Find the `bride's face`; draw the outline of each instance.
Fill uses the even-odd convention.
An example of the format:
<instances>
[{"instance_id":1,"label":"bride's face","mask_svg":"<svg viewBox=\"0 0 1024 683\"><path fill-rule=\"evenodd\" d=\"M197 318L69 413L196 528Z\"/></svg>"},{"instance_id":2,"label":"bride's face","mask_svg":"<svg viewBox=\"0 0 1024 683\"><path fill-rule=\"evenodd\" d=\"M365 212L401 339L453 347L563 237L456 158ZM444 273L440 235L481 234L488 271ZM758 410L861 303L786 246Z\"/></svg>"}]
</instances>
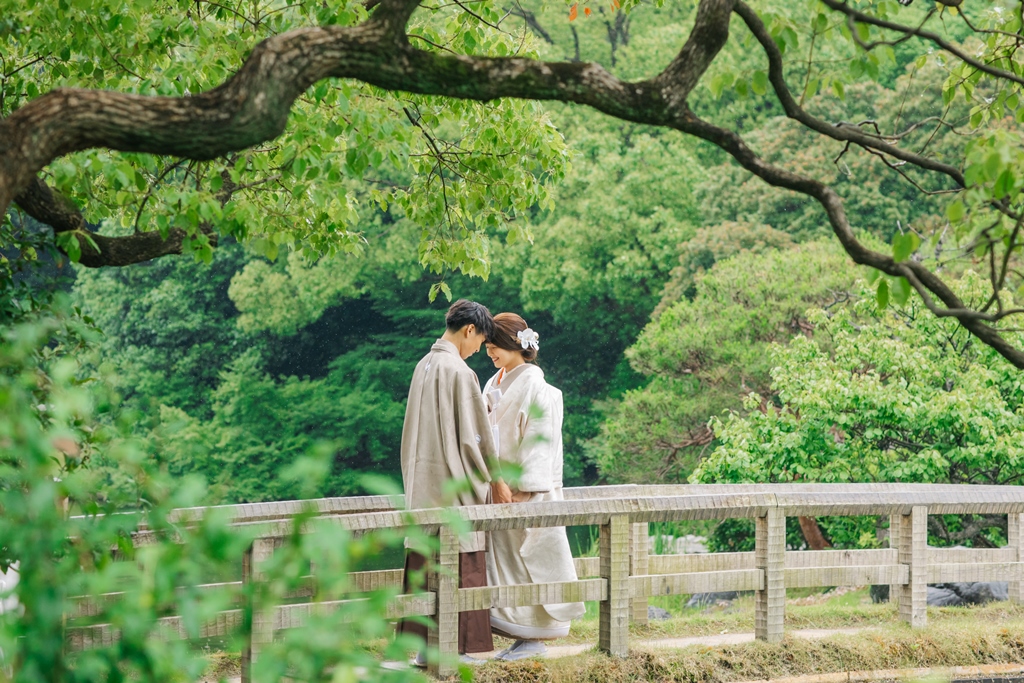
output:
<instances>
[{"instance_id":1,"label":"bride's face","mask_svg":"<svg viewBox=\"0 0 1024 683\"><path fill-rule=\"evenodd\" d=\"M496 368L509 368L517 366L523 362L522 354L517 351L507 350L490 343L489 342L486 346L487 353Z\"/></svg>"}]
</instances>

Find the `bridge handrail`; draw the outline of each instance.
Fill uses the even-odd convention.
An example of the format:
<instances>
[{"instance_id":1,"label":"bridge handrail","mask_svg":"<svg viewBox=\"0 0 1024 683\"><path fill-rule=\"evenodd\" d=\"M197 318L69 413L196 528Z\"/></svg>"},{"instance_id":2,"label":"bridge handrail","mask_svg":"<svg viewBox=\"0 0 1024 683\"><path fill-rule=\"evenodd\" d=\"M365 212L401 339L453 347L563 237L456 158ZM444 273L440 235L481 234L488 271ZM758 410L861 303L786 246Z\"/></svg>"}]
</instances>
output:
<instances>
[{"instance_id":1,"label":"bridge handrail","mask_svg":"<svg viewBox=\"0 0 1024 683\"><path fill-rule=\"evenodd\" d=\"M760 640L781 640L786 587L887 584L898 601L900 618L914 626L924 625L926 588L929 582L996 580L1010 581L1010 599L1024 602L1024 487L915 484L726 484L718 485L633 485L565 489L564 501L409 510L401 510L399 497L373 496L217 507L255 538L244 562L244 581L260 581L259 566L293 531L293 516L305 508L319 513L305 522L305 531L329 528L357 533L415 525L440 536L439 567L458 567L458 538L450 523L459 516L469 528L486 531L554 526L599 525L600 558L577 559L578 581L528 585L459 589L453 576L438 572L431 577L432 592L397 597L388 616L433 615L439 625L435 640L442 653L453 654L457 646L457 613L468 610L594 600L600 602L599 648L615 656L627 653L628 620L646 621L647 599L652 595L739 590L755 591L755 634ZM755 521L755 552L683 556L647 557L648 524L652 522L746 517ZM891 522L889 550L790 551L785 548L785 519L789 516L853 516L886 514ZM928 514L976 514L1007 515L1009 546L997 549L943 549L927 547ZM299 625L311 612L341 608L348 600L279 606L269 616L254 618L251 637L242 659L247 666L277 631ZM401 569L354 574L358 586L401 585ZM72 629L77 648L115 637L101 625ZM209 514L209 507L175 511L176 522L190 524ZM239 610L223 613L217 633L240 623ZM136 545L154 541L154 532L143 530L133 535ZM179 616L166 618L170 633L184 633ZM450 659L435 665L435 673L450 674ZM82 615L96 612L85 602L79 611Z\"/></svg>"}]
</instances>

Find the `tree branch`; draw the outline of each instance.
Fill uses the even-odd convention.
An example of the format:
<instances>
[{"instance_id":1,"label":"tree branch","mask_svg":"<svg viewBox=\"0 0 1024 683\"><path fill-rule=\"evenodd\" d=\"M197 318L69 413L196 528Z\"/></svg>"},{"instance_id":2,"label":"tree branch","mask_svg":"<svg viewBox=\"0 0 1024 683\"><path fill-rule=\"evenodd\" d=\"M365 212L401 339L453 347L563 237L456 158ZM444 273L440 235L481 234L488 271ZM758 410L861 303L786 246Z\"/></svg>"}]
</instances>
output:
<instances>
[{"instance_id":1,"label":"tree branch","mask_svg":"<svg viewBox=\"0 0 1024 683\"><path fill-rule=\"evenodd\" d=\"M18 198L18 205L32 218L53 228L55 233L74 232L86 232L98 249L94 248L87 240L80 240L81 255L78 263L91 268L132 265L168 255L177 255L182 253L184 241L190 238L188 232L179 228L170 229L166 238L157 231L137 233L129 236L106 236L88 230L87 223L78 208L68 199L51 188L40 179L34 178L30 185ZM216 235L209 234L210 243L216 244Z\"/></svg>"},{"instance_id":2,"label":"tree branch","mask_svg":"<svg viewBox=\"0 0 1024 683\"><path fill-rule=\"evenodd\" d=\"M933 43L942 49L952 54L962 61L987 74L1024 85L1024 78L1012 72L996 68L972 57L962 50L935 33L924 30L920 27L916 28L895 23L866 14L851 7L841 0L820 0L831 9L842 13L859 22L898 32L907 35L917 36ZM949 4L948 6L958 6Z\"/></svg>"},{"instance_id":3,"label":"tree branch","mask_svg":"<svg viewBox=\"0 0 1024 683\"><path fill-rule=\"evenodd\" d=\"M768 77L782 106L788 117L817 132L839 141L855 143L863 147L875 149L924 169L941 173L951 178L961 187L965 186L963 175L958 168L901 148L843 123L832 125L809 114L798 104L790 92L784 78L782 53L756 12L742 1L738 0L734 10L742 19L764 50L769 62Z\"/></svg>"}]
</instances>

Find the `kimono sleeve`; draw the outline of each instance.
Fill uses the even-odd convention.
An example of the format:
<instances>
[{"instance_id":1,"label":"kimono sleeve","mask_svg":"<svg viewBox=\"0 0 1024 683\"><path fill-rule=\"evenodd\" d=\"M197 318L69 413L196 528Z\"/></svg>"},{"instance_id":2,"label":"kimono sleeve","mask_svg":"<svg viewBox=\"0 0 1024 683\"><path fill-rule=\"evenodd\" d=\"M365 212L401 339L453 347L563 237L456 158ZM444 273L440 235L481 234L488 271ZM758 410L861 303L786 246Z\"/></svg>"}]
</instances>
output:
<instances>
[{"instance_id":1,"label":"kimono sleeve","mask_svg":"<svg viewBox=\"0 0 1024 683\"><path fill-rule=\"evenodd\" d=\"M523 407L525 424L518 452L518 463L522 470L518 490L533 493L551 491L554 481L555 459L562 457L559 446L561 442L562 405L559 394L549 391L540 391L535 394L530 404Z\"/></svg>"},{"instance_id":2,"label":"kimono sleeve","mask_svg":"<svg viewBox=\"0 0 1024 683\"><path fill-rule=\"evenodd\" d=\"M467 471L476 473L481 481L490 482L491 478L487 464L488 459L493 458L496 453L491 427L484 400L474 376L468 380L460 380L457 405L458 415L458 438L460 453Z\"/></svg>"}]
</instances>

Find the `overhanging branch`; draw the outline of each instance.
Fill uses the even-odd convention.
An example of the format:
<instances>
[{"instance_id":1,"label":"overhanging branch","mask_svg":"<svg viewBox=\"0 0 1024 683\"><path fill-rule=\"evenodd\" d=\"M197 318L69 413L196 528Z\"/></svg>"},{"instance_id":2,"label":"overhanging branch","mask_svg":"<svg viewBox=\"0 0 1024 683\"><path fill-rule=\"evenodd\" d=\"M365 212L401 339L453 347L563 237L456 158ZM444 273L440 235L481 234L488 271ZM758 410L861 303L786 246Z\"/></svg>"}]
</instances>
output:
<instances>
[{"instance_id":1,"label":"overhanging branch","mask_svg":"<svg viewBox=\"0 0 1024 683\"><path fill-rule=\"evenodd\" d=\"M81 251L79 263L87 267L125 266L143 262L169 255L182 254L184 242L191 237L187 232L179 228L171 228L166 237L157 231L143 232L125 236L105 236L88 230L86 221L79 209L68 199L51 188L40 179L35 178L17 200L19 207L34 219L52 227L56 233L73 232L81 234L83 238L79 240ZM216 244L216 235L207 233L211 243ZM96 249L85 239L86 235L95 244Z\"/></svg>"}]
</instances>

